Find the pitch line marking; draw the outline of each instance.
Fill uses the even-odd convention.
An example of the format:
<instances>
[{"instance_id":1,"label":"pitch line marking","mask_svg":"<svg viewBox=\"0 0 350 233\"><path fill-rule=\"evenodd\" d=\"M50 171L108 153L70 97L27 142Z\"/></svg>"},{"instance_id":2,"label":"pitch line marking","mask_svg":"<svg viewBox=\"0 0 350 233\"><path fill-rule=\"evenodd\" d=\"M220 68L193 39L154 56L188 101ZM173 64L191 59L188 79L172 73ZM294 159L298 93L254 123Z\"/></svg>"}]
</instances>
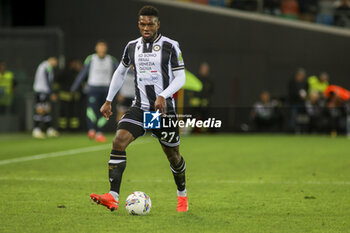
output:
<instances>
[{"instance_id":1,"label":"pitch line marking","mask_svg":"<svg viewBox=\"0 0 350 233\"><path fill-rule=\"evenodd\" d=\"M16 163L21 162L37 160L43 159L50 158L65 156L89 152L100 151L106 149L111 148L111 144L105 144L107 145L102 145L96 146L73 149L62 151L46 153L29 156L11 159L4 160L0 160L0 166L3 165ZM141 141L139 142L134 142L132 145L148 143L151 141Z\"/></svg>"},{"instance_id":2,"label":"pitch line marking","mask_svg":"<svg viewBox=\"0 0 350 233\"><path fill-rule=\"evenodd\" d=\"M238 180L223 180L219 181L201 180L197 180L190 183L197 184L211 183L218 184L236 184L269 185L325 185L350 185L350 181L260 181ZM8 180L17 181L32 181L55 182L59 181L68 182L106 182L106 179L90 179L86 180L78 179L68 179L65 177L55 177L51 178L45 177L0 177L0 181ZM171 180L153 179L155 180L128 180L128 182L135 183L172 183L175 181Z\"/></svg>"}]
</instances>

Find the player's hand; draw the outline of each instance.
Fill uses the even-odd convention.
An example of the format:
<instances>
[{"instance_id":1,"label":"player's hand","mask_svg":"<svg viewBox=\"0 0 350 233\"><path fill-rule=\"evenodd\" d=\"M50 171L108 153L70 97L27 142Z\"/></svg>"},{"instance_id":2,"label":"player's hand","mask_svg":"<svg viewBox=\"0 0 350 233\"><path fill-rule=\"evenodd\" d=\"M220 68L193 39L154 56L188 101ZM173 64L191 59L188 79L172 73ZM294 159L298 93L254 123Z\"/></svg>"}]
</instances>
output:
<instances>
[{"instance_id":1,"label":"player's hand","mask_svg":"<svg viewBox=\"0 0 350 233\"><path fill-rule=\"evenodd\" d=\"M109 120L109 118L112 114L111 109L111 102L107 101L102 105L102 108L101 106L100 111L107 120Z\"/></svg>"},{"instance_id":2,"label":"player's hand","mask_svg":"<svg viewBox=\"0 0 350 233\"><path fill-rule=\"evenodd\" d=\"M155 102L155 108L156 112L158 110L163 114L161 115L165 115L166 102L164 97L163 97L159 95Z\"/></svg>"}]
</instances>

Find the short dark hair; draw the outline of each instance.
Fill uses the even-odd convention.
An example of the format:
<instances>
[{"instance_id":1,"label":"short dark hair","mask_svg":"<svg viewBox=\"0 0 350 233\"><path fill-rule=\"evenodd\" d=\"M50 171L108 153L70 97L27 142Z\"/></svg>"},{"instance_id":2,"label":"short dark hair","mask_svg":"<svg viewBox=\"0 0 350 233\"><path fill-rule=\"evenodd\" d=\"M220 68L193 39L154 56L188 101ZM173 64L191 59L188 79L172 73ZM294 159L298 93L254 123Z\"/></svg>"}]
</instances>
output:
<instances>
[{"instance_id":1,"label":"short dark hair","mask_svg":"<svg viewBox=\"0 0 350 233\"><path fill-rule=\"evenodd\" d=\"M107 41L103 40L105 39L99 39L96 43L96 45L100 43L104 43L107 47L108 45Z\"/></svg>"},{"instance_id":2,"label":"short dark hair","mask_svg":"<svg viewBox=\"0 0 350 233\"><path fill-rule=\"evenodd\" d=\"M138 16L154 16L158 18L159 18L159 12L157 8L153 6L149 5L145 5L147 6L143 6L140 10L138 14Z\"/></svg>"}]
</instances>

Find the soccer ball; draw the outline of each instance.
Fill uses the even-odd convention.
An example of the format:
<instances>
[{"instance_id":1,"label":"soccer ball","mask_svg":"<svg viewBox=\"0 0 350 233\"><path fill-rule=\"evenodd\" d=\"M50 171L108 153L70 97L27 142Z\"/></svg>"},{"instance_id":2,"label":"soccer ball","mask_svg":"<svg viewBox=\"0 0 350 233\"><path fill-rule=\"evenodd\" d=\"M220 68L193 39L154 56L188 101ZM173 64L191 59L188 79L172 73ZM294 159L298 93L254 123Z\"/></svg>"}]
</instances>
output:
<instances>
[{"instance_id":1,"label":"soccer ball","mask_svg":"<svg viewBox=\"0 0 350 233\"><path fill-rule=\"evenodd\" d=\"M143 192L139 191L135 191L127 197L125 205L126 209L130 215L145 215L149 213L151 208L151 201L150 197Z\"/></svg>"}]
</instances>

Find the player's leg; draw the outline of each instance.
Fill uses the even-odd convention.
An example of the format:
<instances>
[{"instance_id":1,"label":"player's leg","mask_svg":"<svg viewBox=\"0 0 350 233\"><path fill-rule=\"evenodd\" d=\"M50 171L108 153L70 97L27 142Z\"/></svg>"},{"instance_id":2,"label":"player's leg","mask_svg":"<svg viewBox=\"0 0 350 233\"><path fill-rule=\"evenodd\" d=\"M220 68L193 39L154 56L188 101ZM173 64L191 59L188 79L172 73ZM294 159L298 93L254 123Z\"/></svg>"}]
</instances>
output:
<instances>
[{"instance_id":1,"label":"player's leg","mask_svg":"<svg viewBox=\"0 0 350 233\"><path fill-rule=\"evenodd\" d=\"M56 131L53 125L52 119L53 121L52 113L52 109L51 104L48 98L49 98L48 96L43 106L44 107L44 111L43 120L44 126L46 130L47 136L50 137L57 137L58 135L58 131Z\"/></svg>"},{"instance_id":2,"label":"player's leg","mask_svg":"<svg viewBox=\"0 0 350 233\"><path fill-rule=\"evenodd\" d=\"M186 175L185 177L186 164L184 158L180 155L179 150L179 146L171 147L161 144L162 148L168 159L173 175L175 182L177 186L177 192L178 200L177 211L182 212L184 212L188 210L187 192L186 189Z\"/></svg>"},{"instance_id":3,"label":"player's leg","mask_svg":"<svg viewBox=\"0 0 350 233\"><path fill-rule=\"evenodd\" d=\"M117 210L119 203L119 195L121 182L123 173L126 167L126 147L135 139L130 132L124 129L118 129L113 141L113 148L110 154L110 159L108 163L110 188L110 192L103 195L100 195L92 193L90 196L91 199L96 202L105 206L112 211Z\"/></svg>"},{"instance_id":4,"label":"player's leg","mask_svg":"<svg viewBox=\"0 0 350 233\"><path fill-rule=\"evenodd\" d=\"M96 134L96 123L97 119L96 112L98 111L99 107L96 102L96 91L94 87L89 87L89 90L87 98L87 104L86 115L88 130L88 137L93 140Z\"/></svg>"},{"instance_id":5,"label":"player's leg","mask_svg":"<svg viewBox=\"0 0 350 233\"><path fill-rule=\"evenodd\" d=\"M183 212L188 210L188 206L186 186L186 179L185 174L186 164L184 159L181 155L179 151L179 146L180 142L179 131L178 127L171 127L169 128L164 128L160 129L152 130L153 134L158 137L158 138L163 150L167 157L174 177L175 182L177 186L178 203L177 207L177 211ZM174 121L177 117L172 117L170 120ZM171 116L176 114L170 114Z\"/></svg>"},{"instance_id":6,"label":"player's leg","mask_svg":"<svg viewBox=\"0 0 350 233\"><path fill-rule=\"evenodd\" d=\"M116 209L118 206L120 187L122 179L123 173L126 167L126 149L128 145L138 137L143 135L145 131L142 126L141 118L142 120L142 111L140 112L136 108L132 108L127 111L123 120L119 122L117 131L115 136L113 140L113 148L110 154L110 159L108 163L109 173L110 188L110 192L103 195L91 194L90 197L95 201L104 205L108 208L112 210Z\"/></svg>"},{"instance_id":7,"label":"player's leg","mask_svg":"<svg viewBox=\"0 0 350 233\"><path fill-rule=\"evenodd\" d=\"M40 93L37 93L35 97L36 101L34 108L33 124L34 124L32 135L35 138L41 139L45 138L45 134L44 134L42 129L43 125L43 120L44 110L42 101L42 97Z\"/></svg>"},{"instance_id":8,"label":"player's leg","mask_svg":"<svg viewBox=\"0 0 350 233\"><path fill-rule=\"evenodd\" d=\"M104 142L106 141L106 137L103 134L103 129L107 122L106 118L100 113L99 109L98 108L96 112L95 112L97 117L97 121L96 125L97 127L95 140L99 142ZM96 94L96 100L97 106L101 106L104 104L106 96L108 92L108 87L100 87L99 86L98 91Z\"/></svg>"}]
</instances>

